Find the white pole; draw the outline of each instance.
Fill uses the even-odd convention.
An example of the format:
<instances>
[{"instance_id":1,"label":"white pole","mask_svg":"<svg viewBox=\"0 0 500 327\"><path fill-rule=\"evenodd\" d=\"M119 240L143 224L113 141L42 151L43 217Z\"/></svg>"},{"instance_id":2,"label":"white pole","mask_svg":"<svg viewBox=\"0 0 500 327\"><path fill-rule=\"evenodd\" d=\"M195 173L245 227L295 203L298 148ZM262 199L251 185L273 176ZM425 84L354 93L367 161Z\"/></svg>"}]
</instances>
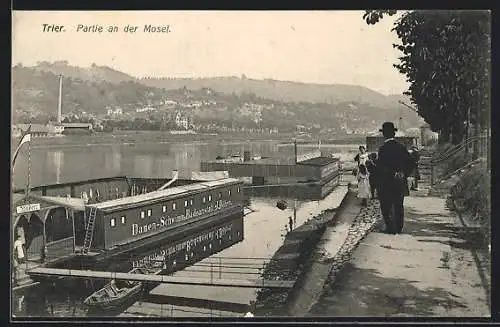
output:
<instances>
[{"instance_id":1,"label":"white pole","mask_svg":"<svg viewBox=\"0 0 500 327\"><path fill-rule=\"evenodd\" d=\"M62 82L63 76L61 73L59 76L59 88L58 107L58 112L57 123L60 124L61 124L62 120Z\"/></svg>"},{"instance_id":2,"label":"white pole","mask_svg":"<svg viewBox=\"0 0 500 327\"><path fill-rule=\"evenodd\" d=\"M30 185L31 167L31 139L28 143L28 169L27 184L26 193L26 197L28 197L30 192ZM31 127L31 122L30 125Z\"/></svg>"}]
</instances>

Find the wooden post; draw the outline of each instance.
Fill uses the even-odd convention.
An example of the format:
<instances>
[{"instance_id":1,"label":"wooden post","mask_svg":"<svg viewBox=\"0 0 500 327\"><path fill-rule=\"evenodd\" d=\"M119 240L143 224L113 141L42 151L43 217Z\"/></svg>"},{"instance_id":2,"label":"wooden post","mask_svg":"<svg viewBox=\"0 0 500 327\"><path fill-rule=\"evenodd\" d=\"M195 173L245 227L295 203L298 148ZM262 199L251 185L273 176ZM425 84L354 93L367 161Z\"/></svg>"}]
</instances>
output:
<instances>
[{"instance_id":1,"label":"wooden post","mask_svg":"<svg viewBox=\"0 0 500 327\"><path fill-rule=\"evenodd\" d=\"M44 255L44 261L48 260L47 259L48 251L46 251L47 240L46 229L46 222L48 218L49 213L51 209L49 208L48 210L47 208L44 217L45 215L43 222L43 243L44 249L43 247Z\"/></svg>"},{"instance_id":2,"label":"wooden post","mask_svg":"<svg viewBox=\"0 0 500 327\"><path fill-rule=\"evenodd\" d=\"M221 277L222 275L222 268L221 257L219 257L219 279L223 278Z\"/></svg>"},{"instance_id":3,"label":"wooden post","mask_svg":"<svg viewBox=\"0 0 500 327\"><path fill-rule=\"evenodd\" d=\"M297 164L297 141L298 140L294 139L294 164Z\"/></svg>"},{"instance_id":4,"label":"wooden post","mask_svg":"<svg viewBox=\"0 0 500 327\"><path fill-rule=\"evenodd\" d=\"M432 160L429 165L430 165L430 185L432 186L434 183L434 166L432 162Z\"/></svg>"},{"instance_id":5,"label":"wooden post","mask_svg":"<svg viewBox=\"0 0 500 327\"><path fill-rule=\"evenodd\" d=\"M294 200L293 205L293 223L294 227L296 227L297 221L297 200Z\"/></svg>"},{"instance_id":6,"label":"wooden post","mask_svg":"<svg viewBox=\"0 0 500 327\"><path fill-rule=\"evenodd\" d=\"M490 129L491 128L487 127L486 132L486 148L487 164L487 169L490 170L491 168L491 159L490 142Z\"/></svg>"},{"instance_id":7,"label":"wooden post","mask_svg":"<svg viewBox=\"0 0 500 327\"><path fill-rule=\"evenodd\" d=\"M75 226L74 215L74 211L72 208L71 211L72 224L73 232L73 253L75 252L76 246L76 235Z\"/></svg>"}]
</instances>

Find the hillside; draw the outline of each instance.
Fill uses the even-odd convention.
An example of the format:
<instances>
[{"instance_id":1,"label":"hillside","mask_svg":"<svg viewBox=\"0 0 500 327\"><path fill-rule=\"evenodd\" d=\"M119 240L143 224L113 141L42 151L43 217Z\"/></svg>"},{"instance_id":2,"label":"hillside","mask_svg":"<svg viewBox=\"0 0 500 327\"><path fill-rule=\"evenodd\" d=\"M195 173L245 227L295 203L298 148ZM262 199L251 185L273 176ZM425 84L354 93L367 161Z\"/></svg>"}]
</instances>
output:
<instances>
[{"instance_id":1,"label":"hillside","mask_svg":"<svg viewBox=\"0 0 500 327\"><path fill-rule=\"evenodd\" d=\"M373 130L384 120L396 120L401 116L406 122L407 127L418 126L417 115L398 103L399 96L386 96L361 86L339 85L322 85L228 77L208 79L135 79L129 75L109 68L95 65L89 68L82 68L68 65L65 61L53 64L41 63L35 67L25 67L18 65L13 68L13 98L14 118L16 122L21 117L44 115L55 116L57 108L58 84L57 74L63 73L63 113L84 111L98 115L104 115L108 106L118 106L123 108L124 113L134 114L136 109L150 104L157 109L156 119L164 119L172 116L175 111L180 110L193 118L195 122L210 124L215 123L230 126L234 124L254 128L258 126L286 128L298 125L318 126L344 131L360 129ZM176 103L174 107L163 105L167 100ZM324 101L317 100L326 97Z\"/></svg>"},{"instance_id":2,"label":"hillside","mask_svg":"<svg viewBox=\"0 0 500 327\"><path fill-rule=\"evenodd\" d=\"M129 75L105 66L99 66L94 64L90 67L82 67L72 66L66 61L59 61L54 63L44 62L38 63L33 69L60 74L71 78L98 82L103 81L110 83L119 83L127 81L133 81L149 86L169 90L179 89L185 87L191 90L196 90L204 88L209 88L221 93L238 95L252 93L261 98L269 99L286 102L306 102L335 104L345 102L367 103L380 108L399 108L398 100L408 98L402 95L394 95L386 96L368 88L357 85L329 84L317 84L275 80L269 79L259 80L243 77L187 78L145 78L137 79Z\"/></svg>"},{"instance_id":3,"label":"hillside","mask_svg":"<svg viewBox=\"0 0 500 327\"><path fill-rule=\"evenodd\" d=\"M97 82L119 83L129 81L135 81L135 78L129 75L105 66L100 66L93 64L89 67L82 67L72 66L66 61L57 61L53 63L47 62L40 62L34 67L29 67L40 71L49 72L57 75L62 74L66 77L83 80Z\"/></svg>"},{"instance_id":4,"label":"hillside","mask_svg":"<svg viewBox=\"0 0 500 327\"><path fill-rule=\"evenodd\" d=\"M58 74L63 72L64 76L63 83L63 112L82 111L98 114L105 113L106 106L135 105L145 104L149 101L158 101L164 97L164 91L146 86L132 80L123 81L125 75L111 70L104 73L102 69L79 70L71 67L66 67L60 71L55 68L44 70L17 66L12 69L13 87L13 103L14 113L25 112L30 112L34 114L56 114L59 88ZM108 78L111 74L110 78L121 82L108 82L102 78Z\"/></svg>"},{"instance_id":5,"label":"hillside","mask_svg":"<svg viewBox=\"0 0 500 327\"><path fill-rule=\"evenodd\" d=\"M343 102L347 102L368 103L379 108L398 107L397 101L373 90L357 85L348 85L336 84L332 85L320 84L308 84L296 82L271 80L272 79L258 80L243 77L239 78L234 76L232 77L200 78L196 79L180 78L146 78L140 79L141 83L151 86L168 89L176 89L184 87L191 89L210 88L218 92L230 94L234 93L238 95L246 93L253 93L259 97L286 102L306 102L335 104Z\"/></svg>"}]
</instances>

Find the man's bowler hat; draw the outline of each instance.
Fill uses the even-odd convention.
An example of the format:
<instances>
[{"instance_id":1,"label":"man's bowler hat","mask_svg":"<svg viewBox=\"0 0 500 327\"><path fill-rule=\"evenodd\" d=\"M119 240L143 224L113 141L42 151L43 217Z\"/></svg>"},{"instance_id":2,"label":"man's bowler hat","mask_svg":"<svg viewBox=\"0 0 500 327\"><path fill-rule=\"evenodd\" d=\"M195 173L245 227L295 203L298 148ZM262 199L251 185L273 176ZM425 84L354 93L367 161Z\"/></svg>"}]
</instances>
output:
<instances>
[{"instance_id":1,"label":"man's bowler hat","mask_svg":"<svg viewBox=\"0 0 500 327\"><path fill-rule=\"evenodd\" d=\"M394 125L392 122L384 122L382 125L382 129L378 130L381 132L385 131L396 132L398 130Z\"/></svg>"}]
</instances>

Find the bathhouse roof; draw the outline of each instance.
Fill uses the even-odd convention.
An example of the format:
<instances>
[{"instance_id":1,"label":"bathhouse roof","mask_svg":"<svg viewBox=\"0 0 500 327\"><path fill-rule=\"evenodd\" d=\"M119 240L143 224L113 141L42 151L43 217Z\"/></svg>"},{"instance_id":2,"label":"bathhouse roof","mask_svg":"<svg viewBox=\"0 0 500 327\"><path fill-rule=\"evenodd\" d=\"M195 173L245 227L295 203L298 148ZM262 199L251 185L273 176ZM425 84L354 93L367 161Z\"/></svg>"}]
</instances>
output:
<instances>
[{"instance_id":1,"label":"bathhouse roof","mask_svg":"<svg viewBox=\"0 0 500 327\"><path fill-rule=\"evenodd\" d=\"M175 187L169 188L163 190L150 192L143 194L136 195L93 204L91 206L95 207L102 210L112 210L118 207L137 204L139 203L151 201L177 195L186 194L198 190L208 189L217 186L240 182L238 179L232 178L227 178L219 180L203 182Z\"/></svg>"}]
</instances>

